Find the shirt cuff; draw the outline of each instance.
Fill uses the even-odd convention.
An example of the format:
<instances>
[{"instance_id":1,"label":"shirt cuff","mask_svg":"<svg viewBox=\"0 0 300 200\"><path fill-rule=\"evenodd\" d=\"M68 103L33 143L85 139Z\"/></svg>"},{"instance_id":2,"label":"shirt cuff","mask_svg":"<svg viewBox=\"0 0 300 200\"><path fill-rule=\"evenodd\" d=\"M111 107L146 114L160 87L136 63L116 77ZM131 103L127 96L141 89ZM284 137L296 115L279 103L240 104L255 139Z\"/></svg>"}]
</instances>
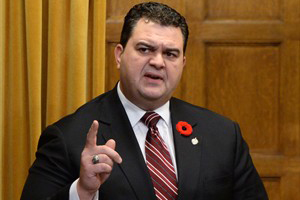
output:
<instances>
[{"instance_id":1,"label":"shirt cuff","mask_svg":"<svg viewBox=\"0 0 300 200\"><path fill-rule=\"evenodd\" d=\"M72 184L69 191L69 200L80 200L77 190L77 183L79 179L79 178L75 180ZM99 192L100 191L97 191L93 199L91 200L98 200Z\"/></svg>"}]
</instances>

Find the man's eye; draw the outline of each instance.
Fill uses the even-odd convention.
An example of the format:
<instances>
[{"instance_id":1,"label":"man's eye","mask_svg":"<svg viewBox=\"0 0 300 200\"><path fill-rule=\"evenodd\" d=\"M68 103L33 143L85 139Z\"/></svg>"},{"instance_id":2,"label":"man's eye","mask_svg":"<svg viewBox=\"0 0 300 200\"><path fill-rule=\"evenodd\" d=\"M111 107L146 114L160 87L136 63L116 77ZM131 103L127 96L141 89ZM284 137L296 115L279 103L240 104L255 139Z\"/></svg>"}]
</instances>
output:
<instances>
[{"instance_id":1,"label":"man's eye","mask_svg":"<svg viewBox=\"0 0 300 200\"><path fill-rule=\"evenodd\" d=\"M172 57L176 58L177 56L177 54L170 52L166 52L166 56L169 57L171 57L174 58Z\"/></svg>"},{"instance_id":2,"label":"man's eye","mask_svg":"<svg viewBox=\"0 0 300 200\"><path fill-rule=\"evenodd\" d=\"M148 53L150 51L149 48L142 47L138 49L140 51L138 52L144 53Z\"/></svg>"}]
</instances>

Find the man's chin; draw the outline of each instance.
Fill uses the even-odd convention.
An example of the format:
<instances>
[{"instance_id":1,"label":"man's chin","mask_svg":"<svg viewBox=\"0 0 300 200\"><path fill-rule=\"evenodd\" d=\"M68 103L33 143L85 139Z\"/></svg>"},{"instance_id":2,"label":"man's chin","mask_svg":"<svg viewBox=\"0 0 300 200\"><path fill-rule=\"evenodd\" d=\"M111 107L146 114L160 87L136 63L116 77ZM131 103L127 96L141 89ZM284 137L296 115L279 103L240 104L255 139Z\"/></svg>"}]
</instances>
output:
<instances>
[{"instance_id":1,"label":"man's chin","mask_svg":"<svg viewBox=\"0 0 300 200\"><path fill-rule=\"evenodd\" d=\"M142 97L144 102L142 108L146 110L153 110L161 106L166 103L169 99L169 98L166 94L166 92L159 91L161 92L155 91L156 92L152 91L151 92L147 91L142 91L144 92L140 93Z\"/></svg>"},{"instance_id":2,"label":"man's chin","mask_svg":"<svg viewBox=\"0 0 300 200\"><path fill-rule=\"evenodd\" d=\"M152 102L154 103L155 102L164 102L168 100L168 98L166 94L167 93L158 92L160 93L156 92L158 93L151 92L153 93L144 93L143 95L144 99L148 101L149 102L153 101Z\"/></svg>"},{"instance_id":3,"label":"man's chin","mask_svg":"<svg viewBox=\"0 0 300 200\"><path fill-rule=\"evenodd\" d=\"M151 100L157 100L161 98L162 98L165 93L163 90L159 89L156 89L153 88L145 90L142 92L142 94L144 97L145 98Z\"/></svg>"}]
</instances>

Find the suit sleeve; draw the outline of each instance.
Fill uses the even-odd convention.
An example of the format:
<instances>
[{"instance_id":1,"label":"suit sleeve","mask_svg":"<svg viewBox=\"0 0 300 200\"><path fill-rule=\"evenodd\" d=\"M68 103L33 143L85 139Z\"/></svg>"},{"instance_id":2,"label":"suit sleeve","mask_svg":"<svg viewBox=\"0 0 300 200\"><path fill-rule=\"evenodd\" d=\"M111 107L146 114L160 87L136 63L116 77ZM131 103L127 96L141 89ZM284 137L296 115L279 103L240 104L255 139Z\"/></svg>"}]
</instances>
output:
<instances>
[{"instance_id":1,"label":"suit sleeve","mask_svg":"<svg viewBox=\"0 0 300 200\"><path fill-rule=\"evenodd\" d=\"M71 167L70 160L67 150L65 142L60 130L55 126L49 126L42 134L39 141L38 148L36 155L36 159L32 166L29 170L29 174L23 189L21 200L33 200L40 199L55 200L64 200L69 198L69 189L73 181L77 178L73 171Z\"/></svg>"},{"instance_id":2,"label":"suit sleeve","mask_svg":"<svg viewBox=\"0 0 300 200\"><path fill-rule=\"evenodd\" d=\"M234 164L234 200L269 200L263 184L254 166L251 158L249 152L248 146L242 137L239 126L235 122L236 138L236 154Z\"/></svg>"}]
</instances>

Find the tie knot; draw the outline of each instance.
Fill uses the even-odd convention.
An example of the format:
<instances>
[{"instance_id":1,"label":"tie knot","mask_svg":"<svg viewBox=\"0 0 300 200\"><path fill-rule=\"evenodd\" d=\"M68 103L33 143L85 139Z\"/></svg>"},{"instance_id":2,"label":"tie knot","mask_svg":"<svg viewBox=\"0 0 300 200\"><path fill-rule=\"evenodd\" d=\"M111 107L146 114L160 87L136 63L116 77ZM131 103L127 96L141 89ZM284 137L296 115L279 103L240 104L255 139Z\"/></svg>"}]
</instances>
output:
<instances>
[{"instance_id":1,"label":"tie knot","mask_svg":"<svg viewBox=\"0 0 300 200\"><path fill-rule=\"evenodd\" d=\"M156 127L156 125L160 118L160 115L152 111L148 112L146 112L144 116L141 119L141 120L148 128L152 128Z\"/></svg>"}]
</instances>

